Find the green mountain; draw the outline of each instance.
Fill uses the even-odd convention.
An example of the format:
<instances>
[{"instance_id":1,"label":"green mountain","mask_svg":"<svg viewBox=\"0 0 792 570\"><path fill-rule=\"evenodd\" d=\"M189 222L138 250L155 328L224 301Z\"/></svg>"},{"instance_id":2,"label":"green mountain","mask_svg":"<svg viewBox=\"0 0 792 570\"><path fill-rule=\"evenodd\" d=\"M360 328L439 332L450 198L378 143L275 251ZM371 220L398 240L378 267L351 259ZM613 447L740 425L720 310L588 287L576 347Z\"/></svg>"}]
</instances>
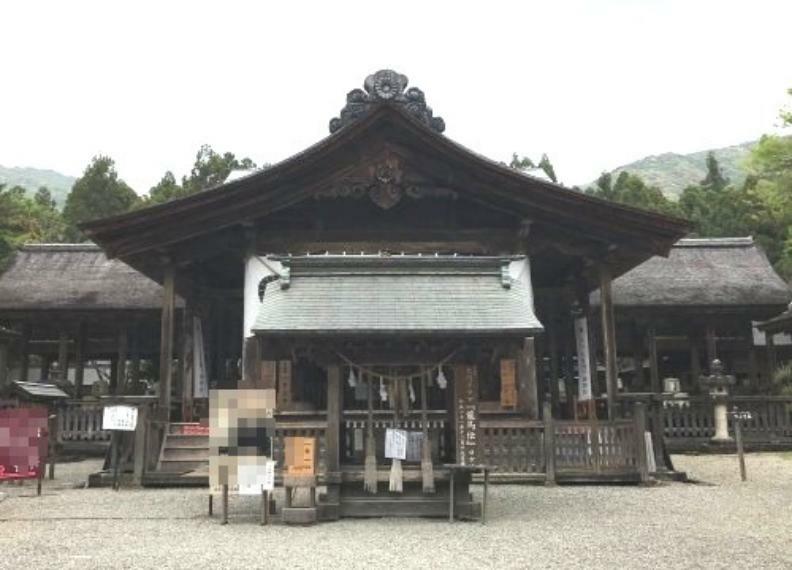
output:
<instances>
[{"instance_id":1,"label":"green mountain","mask_svg":"<svg viewBox=\"0 0 792 570\"><path fill-rule=\"evenodd\" d=\"M706 150L688 154L666 153L650 156L617 168L612 172L615 178L620 172L625 171L638 175L648 184L659 187L669 198L677 198L682 192L686 186L697 183L703 179L706 174L705 160L710 150ZM743 168L743 164L751 149L756 145L758 141L753 141L737 145L715 149L711 149L718 161L724 174L734 183L740 184L745 178L746 174ZM581 186L582 189L592 186L594 181Z\"/></svg>"},{"instance_id":2,"label":"green mountain","mask_svg":"<svg viewBox=\"0 0 792 570\"><path fill-rule=\"evenodd\" d=\"M23 186L31 195L42 186L46 186L50 191L58 206L62 207L69 192L76 179L52 170L22 167L4 167L0 165L0 183L8 187Z\"/></svg>"}]
</instances>

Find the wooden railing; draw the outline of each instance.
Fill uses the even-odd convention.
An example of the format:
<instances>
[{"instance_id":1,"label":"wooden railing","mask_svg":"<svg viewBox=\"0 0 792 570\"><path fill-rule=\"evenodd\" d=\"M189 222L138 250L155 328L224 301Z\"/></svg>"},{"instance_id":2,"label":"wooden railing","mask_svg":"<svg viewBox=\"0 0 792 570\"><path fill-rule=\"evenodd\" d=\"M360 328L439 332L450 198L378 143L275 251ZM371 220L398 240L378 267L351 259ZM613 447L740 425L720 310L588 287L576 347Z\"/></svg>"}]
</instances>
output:
<instances>
[{"instance_id":1,"label":"wooden railing","mask_svg":"<svg viewBox=\"0 0 792 570\"><path fill-rule=\"evenodd\" d=\"M487 464L496 466L499 473L545 473L544 434L544 422L515 419L491 419L481 421L480 428L483 461Z\"/></svg>"},{"instance_id":2,"label":"wooden railing","mask_svg":"<svg viewBox=\"0 0 792 570\"><path fill-rule=\"evenodd\" d=\"M714 400L708 396L697 396L681 398L666 394L641 394L619 394L620 405L620 415L629 416L631 407L636 401L644 402L650 410L649 417L659 417L665 442L675 448L694 449L698 445L707 443L715 434L714 419ZM742 421L743 437L747 443L760 444L779 444L792 445L792 397L782 396L730 396L726 399L728 412L736 410L750 412L752 418ZM734 421L730 414L728 422L730 434L734 429Z\"/></svg>"},{"instance_id":3,"label":"wooden railing","mask_svg":"<svg viewBox=\"0 0 792 570\"><path fill-rule=\"evenodd\" d=\"M111 436L109 432L102 430L102 404L95 402L69 401L57 409L57 439L58 443L69 442L104 442L109 441Z\"/></svg>"},{"instance_id":4,"label":"wooden railing","mask_svg":"<svg viewBox=\"0 0 792 570\"><path fill-rule=\"evenodd\" d=\"M583 471L595 474L605 474L615 472L634 472L639 468L640 454L638 447L638 435L635 424L632 420L618 420L610 422L580 422L564 421L555 423L555 452L556 470L560 473L567 471Z\"/></svg>"}]
</instances>

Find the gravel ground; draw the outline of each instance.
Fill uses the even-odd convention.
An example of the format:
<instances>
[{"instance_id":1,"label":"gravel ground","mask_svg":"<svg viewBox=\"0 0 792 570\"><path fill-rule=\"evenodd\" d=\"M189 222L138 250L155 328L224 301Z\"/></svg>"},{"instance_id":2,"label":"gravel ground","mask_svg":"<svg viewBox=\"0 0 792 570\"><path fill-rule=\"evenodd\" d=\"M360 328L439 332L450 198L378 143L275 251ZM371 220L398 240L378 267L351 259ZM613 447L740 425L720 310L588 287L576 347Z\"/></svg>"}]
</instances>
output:
<instances>
[{"instance_id":1,"label":"gravel ground","mask_svg":"<svg viewBox=\"0 0 792 570\"><path fill-rule=\"evenodd\" d=\"M111 490L73 488L97 465L95 461L58 466L57 481L46 482L43 497L35 498L35 484L0 487L0 568L195 568L208 567L369 568L390 567L419 568L512 568L539 567L568 568L729 568L733 567L792 568L792 454L755 454L747 457L749 481L741 484L735 456L675 456L676 468L684 470L699 483L668 483L649 488L606 486L496 486L491 489L489 519L487 525L415 519L347 520L304 528L256 525L257 500L231 497L231 523L225 527L206 516L206 493L199 490Z\"/></svg>"}]
</instances>

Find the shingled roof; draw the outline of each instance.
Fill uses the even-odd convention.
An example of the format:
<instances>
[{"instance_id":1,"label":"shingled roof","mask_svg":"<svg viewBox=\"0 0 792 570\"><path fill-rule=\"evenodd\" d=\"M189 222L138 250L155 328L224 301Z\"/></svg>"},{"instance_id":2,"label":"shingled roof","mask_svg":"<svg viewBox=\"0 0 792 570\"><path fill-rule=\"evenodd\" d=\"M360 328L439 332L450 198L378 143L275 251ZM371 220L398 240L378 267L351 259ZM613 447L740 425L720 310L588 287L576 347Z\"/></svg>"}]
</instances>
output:
<instances>
[{"instance_id":1,"label":"shingled roof","mask_svg":"<svg viewBox=\"0 0 792 570\"><path fill-rule=\"evenodd\" d=\"M39 244L23 246L16 254L9 267L0 277L0 310L73 310L128 309L136 310L157 309L161 308L162 294L161 286L119 260L109 260L101 249L93 244Z\"/></svg>"},{"instance_id":2,"label":"shingled roof","mask_svg":"<svg viewBox=\"0 0 792 570\"><path fill-rule=\"evenodd\" d=\"M693 306L724 307L747 306L778 306L779 310L788 304L792 296L789 286L784 281L773 269L762 250L751 237L734 238L682 239L673 246L667 258L654 257L621 276L613 282L613 299L616 307L656 307ZM599 305L599 290L591 295L591 302Z\"/></svg>"}]
</instances>

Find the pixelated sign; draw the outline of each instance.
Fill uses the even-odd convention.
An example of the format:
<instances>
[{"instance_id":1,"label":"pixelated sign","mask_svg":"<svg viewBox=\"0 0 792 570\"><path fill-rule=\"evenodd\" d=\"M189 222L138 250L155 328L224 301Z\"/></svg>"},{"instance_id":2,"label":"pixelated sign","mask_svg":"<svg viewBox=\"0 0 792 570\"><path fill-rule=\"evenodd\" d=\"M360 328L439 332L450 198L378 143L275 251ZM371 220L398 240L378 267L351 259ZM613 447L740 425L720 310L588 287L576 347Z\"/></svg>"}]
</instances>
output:
<instances>
[{"instance_id":1,"label":"pixelated sign","mask_svg":"<svg viewBox=\"0 0 792 570\"><path fill-rule=\"evenodd\" d=\"M288 475L311 475L315 474L315 438L309 437L287 437L285 440L285 463Z\"/></svg>"},{"instance_id":2,"label":"pixelated sign","mask_svg":"<svg viewBox=\"0 0 792 570\"><path fill-rule=\"evenodd\" d=\"M238 390L210 390L210 421L209 426L210 444L210 487L213 492L221 492L223 485L228 485L230 491L241 492L240 474L247 489L257 485L258 477L263 475L267 468L266 463L272 457L272 439L275 434L274 410L275 406L275 389L240 389Z\"/></svg>"},{"instance_id":3,"label":"pixelated sign","mask_svg":"<svg viewBox=\"0 0 792 570\"><path fill-rule=\"evenodd\" d=\"M270 491L274 489L275 479L275 462L265 458L261 458L239 457L237 466L238 492L241 495L259 495L263 491Z\"/></svg>"},{"instance_id":4,"label":"pixelated sign","mask_svg":"<svg viewBox=\"0 0 792 570\"><path fill-rule=\"evenodd\" d=\"M0 480L32 478L36 478L43 467L43 462L46 457L48 446L47 428L48 424L48 412L46 408L40 407L9 409L0 410Z\"/></svg>"},{"instance_id":5,"label":"pixelated sign","mask_svg":"<svg viewBox=\"0 0 792 570\"><path fill-rule=\"evenodd\" d=\"M135 431L137 424L138 412L137 407L121 405L115 406L107 406L103 409L102 430Z\"/></svg>"}]
</instances>

